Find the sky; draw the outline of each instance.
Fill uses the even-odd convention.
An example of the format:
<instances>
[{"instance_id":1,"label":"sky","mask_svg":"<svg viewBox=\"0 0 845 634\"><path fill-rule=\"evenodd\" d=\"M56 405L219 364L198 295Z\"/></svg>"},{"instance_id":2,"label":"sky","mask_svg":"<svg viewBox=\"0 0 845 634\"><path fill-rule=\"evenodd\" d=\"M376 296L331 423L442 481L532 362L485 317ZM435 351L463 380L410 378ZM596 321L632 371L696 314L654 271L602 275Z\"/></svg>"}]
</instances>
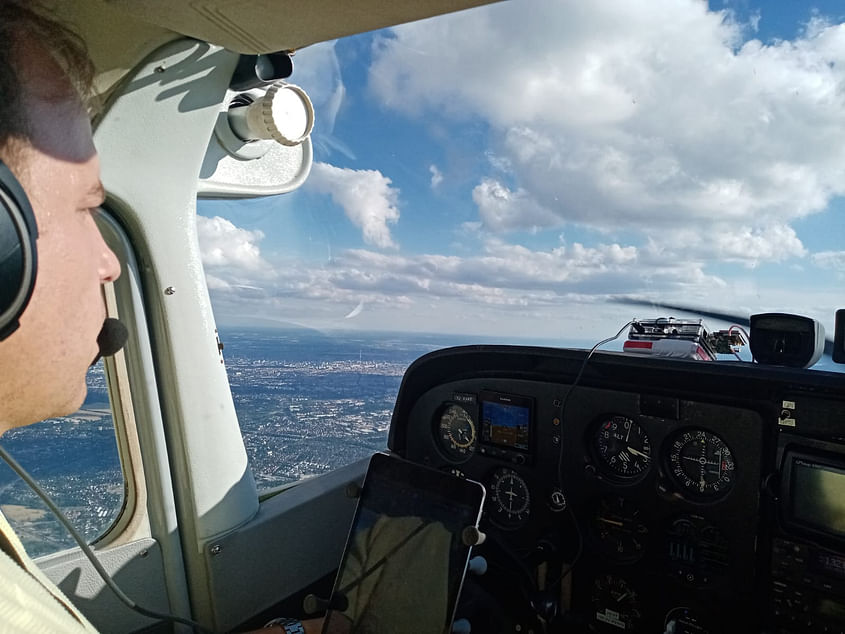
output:
<instances>
[{"instance_id":1,"label":"sky","mask_svg":"<svg viewBox=\"0 0 845 634\"><path fill-rule=\"evenodd\" d=\"M321 329L420 331L501 337L521 336L563 342L610 336L632 318L687 316L648 303L678 305L748 316L760 312L789 312L815 317L832 335L834 311L843 305L845 282L845 10L841 2L652 0L508 1L313 46L295 52L292 81L307 91L315 107L314 162L304 185L290 193L261 199L198 201L198 233L215 314L220 325L298 325Z\"/></svg>"}]
</instances>

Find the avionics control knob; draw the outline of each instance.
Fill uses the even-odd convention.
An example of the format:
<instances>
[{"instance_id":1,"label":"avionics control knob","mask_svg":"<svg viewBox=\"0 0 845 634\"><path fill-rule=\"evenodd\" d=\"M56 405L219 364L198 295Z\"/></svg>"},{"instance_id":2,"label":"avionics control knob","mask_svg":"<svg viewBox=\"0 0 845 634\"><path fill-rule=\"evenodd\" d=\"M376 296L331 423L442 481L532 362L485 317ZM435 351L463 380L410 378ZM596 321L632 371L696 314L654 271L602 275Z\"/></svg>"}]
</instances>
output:
<instances>
[{"instance_id":1,"label":"avionics control knob","mask_svg":"<svg viewBox=\"0 0 845 634\"><path fill-rule=\"evenodd\" d=\"M470 622L466 619L458 619L453 622L451 630L452 634L470 634L471 630L471 626Z\"/></svg>"}]
</instances>

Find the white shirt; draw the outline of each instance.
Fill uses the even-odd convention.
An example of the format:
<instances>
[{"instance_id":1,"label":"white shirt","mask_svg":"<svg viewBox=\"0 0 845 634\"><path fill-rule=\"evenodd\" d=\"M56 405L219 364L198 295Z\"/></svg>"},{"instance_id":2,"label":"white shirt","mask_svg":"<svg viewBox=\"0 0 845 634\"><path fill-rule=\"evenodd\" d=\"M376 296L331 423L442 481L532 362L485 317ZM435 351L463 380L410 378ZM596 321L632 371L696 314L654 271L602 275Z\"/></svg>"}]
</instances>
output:
<instances>
[{"instance_id":1,"label":"white shirt","mask_svg":"<svg viewBox=\"0 0 845 634\"><path fill-rule=\"evenodd\" d=\"M73 605L56 585L50 581L26 553L22 544L4 516L0 512L0 634L90 634L98 632L91 624Z\"/></svg>"}]
</instances>

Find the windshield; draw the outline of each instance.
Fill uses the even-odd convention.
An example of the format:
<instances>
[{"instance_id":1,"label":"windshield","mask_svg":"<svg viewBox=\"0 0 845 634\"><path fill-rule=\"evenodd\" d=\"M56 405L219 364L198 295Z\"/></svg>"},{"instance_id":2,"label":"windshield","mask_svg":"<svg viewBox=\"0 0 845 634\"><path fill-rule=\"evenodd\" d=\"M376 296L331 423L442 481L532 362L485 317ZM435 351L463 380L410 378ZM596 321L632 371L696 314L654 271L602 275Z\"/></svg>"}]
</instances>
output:
<instances>
[{"instance_id":1,"label":"windshield","mask_svg":"<svg viewBox=\"0 0 845 634\"><path fill-rule=\"evenodd\" d=\"M842 246L845 145L845 27L839 3L684 2L505 2L297 50L291 81L305 88L315 105L314 163L304 187L288 195L245 201L200 201L199 231L216 317L223 326L307 327L321 331L391 331L456 335L464 341L528 342L587 347L618 332L630 319L699 318L666 305L741 316L765 312L795 313L820 320L830 338L845 266ZM712 331L732 324L704 319ZM838 369L828 361L816 367Z\"/></svg>"}]
</instances>

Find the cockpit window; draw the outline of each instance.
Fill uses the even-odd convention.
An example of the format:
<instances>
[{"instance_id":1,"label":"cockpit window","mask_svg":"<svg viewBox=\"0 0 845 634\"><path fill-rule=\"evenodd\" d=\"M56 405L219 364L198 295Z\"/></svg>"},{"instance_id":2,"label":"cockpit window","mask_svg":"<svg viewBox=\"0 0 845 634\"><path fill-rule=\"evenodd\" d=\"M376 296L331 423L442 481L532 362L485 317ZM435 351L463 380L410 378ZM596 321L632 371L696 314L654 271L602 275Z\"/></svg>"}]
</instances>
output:
<instances>
[{"instance_id":1,"label":"cockpit window","mask_svg":"<svg viewBox=\"0 0 845 634\"><path fill-rule=\"evenodd\" d=\"M276 442L287 443L311 395L297 386L301 376L325 381L321 396L339 405L303 418L331 433L346 425L384 431L402 367L425 348L455 342L526 342L588 348L637 319L703 319L709 331L726 330L760 312L795 313L818 320L831 338L843 273L841 148L845 146L841 15L792 3L752 8L746 3L675 3L655 12L635 3L541 4L507 2L313 46L296 52L292 81L306 89L315 107L314 164L303 188L283 196L248 201L200 202L199 232L216 315L223 333L229 327L230 372L245 372L245 328L265 328L251 363L265 363L267 386L290 397L264 419ZM323 459L305 451L300 473L323 469ZM337 358L327 357L319 337L341 339ZM384 387L372 408L362 387L372 382ZM720 359L750 363L748 350L720 355ZM740 322L707 318L708 312L735 315ZM399 357L385 351L391 340L404 346ZM814 369L838 370L826 355ZM624 335L609 348L623 350ZM340 395L348 381L359 387Z\"/></svg>"},{"instance_id":2,"label":"cockpit window","mask_svg":"<svg viewBox=\"0 0 845 634\"><path fill-rule=\"evenodd\" d=\"M87 373L88 395L82 407L74 414L11 430L3 435L3 446L30 474L48 494L81 534L90 542L104 533L116 520L124 505L125 480L119 456L102 359ZM75 547L76 543L65 528L46 506L5 463L0 463L0 510L13 526L31 556L36 557Z\"/></svg>"}]
</instances>

